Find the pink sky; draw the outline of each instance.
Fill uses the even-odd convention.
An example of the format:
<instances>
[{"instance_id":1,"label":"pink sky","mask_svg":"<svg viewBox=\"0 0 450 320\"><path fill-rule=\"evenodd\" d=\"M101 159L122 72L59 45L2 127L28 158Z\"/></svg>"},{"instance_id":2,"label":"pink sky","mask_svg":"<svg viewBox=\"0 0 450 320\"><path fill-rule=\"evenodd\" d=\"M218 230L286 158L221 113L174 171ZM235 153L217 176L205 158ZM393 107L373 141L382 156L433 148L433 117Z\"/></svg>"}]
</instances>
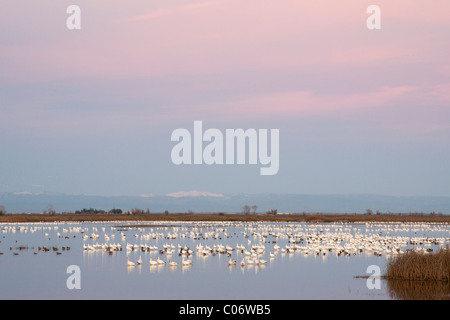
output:
<instances>
[{"instance_id":1,"label":"pink sky","mask_svg":"<svg viewBox=\"0 0 450 320\"><path fill-rule=\"evenodd\" d=\"M450 127L450 1L446 0L177 0L79 0L75 1L35 0L2 1L0 15L0 144L2 149L0 190L29 191L39 184L52 191L106 194L153 194L174 192L173 181L189 190L247 192L249 184L254 192L369 192L395 194L449 195ZM254 178L251 171L235 171L231 168L210 171L174 169L169 160L171 131L179 127L191 128L194 120L202 120L205 128L280 128L280 173L268 183ZM82 12L82 30L69 32L66 27L66 7L78 4ZM367 30L367 7L373 3L381 7L381 30ZM105 161L106 154L119 155ZM215 181L229 181L218 187Z\"/></svg>"},{"instance_id":2,"label":"pink sky","mask_svg":"<svg viewBox=\"0 0 450 320\"><path fill-rule=\"evenodd\" d=\"M235 76L242 73L295 74L315 75L317 84L309 86L304 83L288 88L272 88L204 102L186 100L178 106L166 106L170 112L134 108L107 114L97 113L107 123L149 121L146 116L170 122L175 109L182 119L186 112L192 115L231 119L235 116L265 118L316 115L332 115L338 112L350 113L357 110L417 102L430 106L448 104L450 81L450 43L446 41L450 24L450 2L443 0L434 1L432 6L422 0L394 1L377 1L382 13L382 30L370 31L365 27L366 7L373 2L354 0L330 1L255 1L227 0L146 2L142 1L78 1L82 11L82 30L73 32L65 29L65 3L49 6L49 1L29 2L23 10L21 1L3 3L0 26L3 33L9 35L1 42L0 59L2 66L1 84L25 84L80 83L87 85L114 82L114 89L122 88L117 99L146 102L154 96L154 92L129 86L126 81L144 79L198 79L221 76L221 87L214 87L214 82L189 83L190 88L180 92L180 96L189 95L188 89L197 94L205 94L225 88L227 78L232 88ZM71 119L64 116L63 110L59 120L42 115L41 126L70 126ZM11 113L11 119L32 114L25 106L21 114ZM321 85L317 79L327 79L335 86ZM65 99L59 93L52 97L43 98L42 104L49 99ZM442 123L428 123L428 127L443 128ZM102 103L107 103L109 97L95 97ZM421 77L410 77L416 67ZM33 110L39 110L39 100L35 100ZM99 120L94 113L91 118L94 124ZM161 90L167 94L172 90L168 87Z\"/></svg>"},{"instance_id":3,"label":"pink sky","mask_svg":"<svg viewBox=\"0 0 450 320\"><path fill-rule=\"evenodd\" d=\"M83 16L83 30L77 33L65 30L64 20L66 16L63 4L49 8L44 5L47 1L38 1L27 5L28 11L20 9L20 0L5 4L1 14L2 30L6 30L18 39L2 46L1 59L13 63L9 76L18 81L35 77L37 72L45 71L45 78L67 79L68 75L87 77L144 77L154 75L181 74L206 74L236 70L308 67L314 69L325 69L363 64L374 64L408 62L448 63L444 49L449 45L442 42L442 37L449 26L448 14L450 6L449 1L433 1L433 6L423 6L424 1L377 1L382 10L383 28L378 33L367 30L365 26L367 1L352 0L332 1L285 1L281 4L274 0L258 1L223 0L195 1L165 1L143 5L144 1L94 1L79 1ZM32 52L34 59L27 59ZM136 10L131 10L136 2Z\"/></svg>"}]
</instances>

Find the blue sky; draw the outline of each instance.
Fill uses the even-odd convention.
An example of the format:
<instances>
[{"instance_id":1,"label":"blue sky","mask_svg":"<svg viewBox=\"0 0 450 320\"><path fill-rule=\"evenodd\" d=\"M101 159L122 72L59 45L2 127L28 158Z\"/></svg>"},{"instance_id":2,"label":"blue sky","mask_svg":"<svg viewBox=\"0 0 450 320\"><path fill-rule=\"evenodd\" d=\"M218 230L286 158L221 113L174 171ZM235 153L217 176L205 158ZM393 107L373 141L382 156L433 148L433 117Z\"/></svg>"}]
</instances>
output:
<instances>
[{"instance_id":1,"label":"blue sky","mask_svg":"<svg viewBox=\"0 0 450 320\"><path fill-rule=\"evenodd\" d=\"M217 193L245 192L252 193L300 193L315 194L370 193L392 195L425 195L450 196L450 78L448 1L436 1L432 7L425 1L378 1L382 11L382 29L369 31L365 26L367 1L349 0L337 3L285 1L164 1L78 1L82 14L82 30L68 31L65 26L67 1L23 1L1 1L0 27L0 192L55 192L79 194L115 195L162 194L186 190L201 190ZM259 165L174 165L170 160L172 131L178 128L192 129L194 120L202 120L205 128L280 129L280 170L276 176L259 176Z\"/></svg>"}]
</instances>

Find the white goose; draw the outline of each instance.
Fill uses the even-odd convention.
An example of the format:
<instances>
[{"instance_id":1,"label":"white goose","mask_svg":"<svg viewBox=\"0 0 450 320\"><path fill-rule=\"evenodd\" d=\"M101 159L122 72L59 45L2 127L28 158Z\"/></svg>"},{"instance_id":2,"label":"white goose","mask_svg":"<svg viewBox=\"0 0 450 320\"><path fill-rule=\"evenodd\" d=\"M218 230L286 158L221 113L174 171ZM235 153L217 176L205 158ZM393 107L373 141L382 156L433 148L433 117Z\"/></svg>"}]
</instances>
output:
<instances>
[{"instance_id":1,"label":"white goose","mask_svg":"<svg viewBox=\"0 0 450 320\"><path fill-rule=\"evenodd\" d=\"M172 267L176 267L178 264L179 263L169 260L169 265Z\"/></svg>"},{"instance_id":2,"label":"white goose","mask_svg":"<svg viewBox=\"0 0 450 320\"><path fill-rule=\"evenodd\" d=\"M185 266L192 265L192 261L189 259L183 259L182 261L182 265Z\"/></svg>"},{"instance_id":3,"label":"white goose","mask_svg":"<svg viewBox=\"0 0 450 320\"><path fill-rule=\"evenodd\" d=\"M127 255L127 266L130 267L134 267L135 265L135 263L129 260L129 258Z\"/></svg>"}]
</instances>

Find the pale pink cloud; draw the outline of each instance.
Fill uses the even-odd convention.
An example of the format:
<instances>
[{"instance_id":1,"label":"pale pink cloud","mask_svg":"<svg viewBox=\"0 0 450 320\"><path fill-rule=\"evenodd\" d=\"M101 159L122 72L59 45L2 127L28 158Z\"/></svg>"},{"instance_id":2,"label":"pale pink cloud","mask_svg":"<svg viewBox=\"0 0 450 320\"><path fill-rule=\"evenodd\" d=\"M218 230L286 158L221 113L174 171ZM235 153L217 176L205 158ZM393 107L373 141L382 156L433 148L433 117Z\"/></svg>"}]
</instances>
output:
<instances>
[{"instance_id":1,"label":"pale pink cloud","mask_svg":"<svg viewBox=\"0 0 450 320\"><path fill-rule=\"evenodd\" d=\"M358 0L272 1L210 0L192 3L184 1L174 2L169 6L161 2L151 10L150 5L128 5L124 8L116 3L103 14L102 7L107 1L82 3L85 24L79 33L53 27L63 20L56 12L50 28L31 39L3 44L0 51L0 62L2 66L1 84L21 83L101 83L112 80L125 83L129 80L151 78L176 81L181 77L223 76L222 82L232 81L236 74L268 71L272 74L310 74L314 73L335 79L347 79L360 70L368 71L364 77L353 77L364 83L374 75L369 71L383 69L386 73L377 73L377 89L355 89L353 93L335 93L338 89L317 86L313 89L302 87L286 92L261 92L230 102L232 95L204 104L188 100L181 106L169 107L162 104L161 108L92 113L83 121L85 114L79 113L79 121L93 128L99 123L110 124L118 127L123 124L168 123L174 119L214 117L232 119L238 116L246 118L299 117L310 115L333 115L356 112L376 107L420 101L431 105L449 102L449 81L440 79L450 74L448 53L450 44L438 31L449 27L450 1L436 0L431 6L420 1L377 1L382 10L382 30L378 33L367 30L365 24L367 3ZM36 126L76 127L76 117L68 117L61 110L58 118L29 117ZM427 71L420 76L431 80L414 79L399 76L390 67L406 64L405 69L420 67ZM122 99L134 96L145 102L153 97L144 90L136 90L125 84L120 92ZM21 32L40 25L30 10L25 16L27 21L21 21ZM14 31L15 19L5 19L3 29ZM392 77L402 79L384 87L378 86ZM101 102L107 105L109 96ZM214 87L215 83L203 85Z\"/></svg>"},{"instance_id":2,"label":"pale pink cloud","mask_svg":"<svg viewBox=\"0 0 450 320\"><path fill-rule=\"evenodd\" d=\"M373 92L346 94L323 95L308 91L280 92L282 93L265 94L223 104L219 112L226 116L232 117L259 118L282 117L301 117L315 115L325 115L330 116L342 113L348 113L376 107L382 107L411 97L411 94L417 93L418 88L407 86L400 86L396 87L385 87Z\"/></svg>"},{"instance_id":3,"label":"pale pink cloud","mask_svg":"<svg viewBox=\"0 0 450 320\"><path fill-rule=\"evenodd\" d=\"M307 118L350 119L357 122L369 120L376 124L379 130L387 129L387 133L397 132L403 134L429 134L449 131L450 110L448 106L448 88L450 84L426 87L400 86L382 87L372 91L363 92L327 94L304 90L285 92L262 93L228 102L199 103L188 101L183 104L153 108L134 107L131 102L126 108L112 109L107 108L95 109L82 108L79 112L73 108L46 108L47 101L45 98L8 106L4 106L0 125L7 127L11 123L17 123L16 128L55 130L63 134L78 134L82 132L109 130L132 130L149 127L169 127L175 123L189 123L194 120L201 120L218 123L258 121L299 120Z\"/></svg>"},{"instance_id":4,"label":"pale pink cloud","mask_svg":"<svg viewBox=\"0 0 450 320\"><path fill-rule=\"evenodd\" d=\"M409 0L401 1L379 0L375 2L380 6L383 18L389 25L393 25L399 22L406 23L410 23L411 33L418 32L430 25L448 25L449 22L448 13L450 9L450 3L446 0L435 0L431 4L422 0Z\"/></svg>"},{"instance_id":5,"label":"pale pink cloud","mask_svg":"<svg viewBox=\"0 0 450 320\"><path fill-rule=\"evenodd\" d=\"M450 76L450 64L448 65L441 65L437 66L437 73L442 74L440 75Z\"/></svg>"},{"instance_id":6,"label":"pale pink cloud","mask_svg":"<svg viewBox=\"0 0 450 320\"><path fill-rule=\"evenodd\" d=\"M185 14L189 14L192 10L200 9L216 5L220 2L216 1L208 1L206 2L192 3L176 5L161 9L157 9L153 11L124 18L117 19L114 21L119 23L128 22L133 22L165 17L176 15L177 16Z\"/></svg>"},{"instance_id":7,"label":"pale pink cloud","mask_svg":"<svg viewBox=\"0 0 450 320\"><path fill-rule=\"evenodd\" d=\"M29 41L15 43L1 48L0 57L7 67L1 72L10 80L29 81L44 79L57 80L78 77L126 79L140 77L182 75L201 75L244 70L276 70L282 68L307 68L311 70L330 70L335 68L362 66L384 63L415 63L448 61L445 55L449 45L442 41L442 37L423 32L429 27L439 25L447 27L450 23L447 17L450 7L450 2L438 0L432 6L414 1L378 1L382 9L383 27L379 33L370 32L365 25L367 3L355 0L331 1L327 0L305 1L249 1L209 0L192 3L181 1L166 5L160 2L153 10L151 5L137 5L136 1L124 8L116 3L103 14L101 8L105 1L81 4L85 17L82 31L76 34L55 26L65 19L52 17L54 33L46 31ZM28 15L29 20L21 29L39 25L38 16ZM10 20L3 30L14 30L14 20ZM133 5L140 10L132 10Z\"/></svg>"},{"instance_id":8,"label":"pale pink cloud","mask_svg":"<svg viewBox=\"0 0 450 320\"><path fill-rule=\"evenodd\" d=\"M436 101L437 102L441 102L450 103L450 82L448 83L441 83L436 85L430 90L429 94L430 98ZM448 107L450 113L450 104Z\"/></svg>"}]
</instances>

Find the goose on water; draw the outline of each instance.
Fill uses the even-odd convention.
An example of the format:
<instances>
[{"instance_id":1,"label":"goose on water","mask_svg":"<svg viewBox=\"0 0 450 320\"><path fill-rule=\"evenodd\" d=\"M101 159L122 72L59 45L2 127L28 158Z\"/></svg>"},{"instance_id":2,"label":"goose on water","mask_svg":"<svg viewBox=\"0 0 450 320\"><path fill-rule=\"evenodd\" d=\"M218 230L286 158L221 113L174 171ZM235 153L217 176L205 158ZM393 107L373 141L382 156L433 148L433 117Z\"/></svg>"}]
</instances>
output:
<instances>
[{"instance_id":1,"label":"goose on water","mask_svg":"<svg viewBox=\"0 0 450 320\"><path fill-rule=\"evenodd\" d=\"M169 265L172 267L176 267L178 264L179 263L169 260Z\"/></svg>"},{"instance_id":2,"label":"goose on water","mask_svg":"<svg viewBox=\"0 0 450 320\"><path fill-rule=\"evenodd\" d=\"M129 260L129 257L127 257L127 266L131 267L136 265L135 264L135 263Z\"/></svg>"},{"instance_id":3,"label":"goose on water","mask_svg":"<svg viewBox=\"0 0 450 320\"><path fill-rule=\"evenodd\" d=\"M157 262L159 261L152 260L152 258L150 258L149 261L150 265L153 266L160 264Z\"/></svg>"}]
</instances>

